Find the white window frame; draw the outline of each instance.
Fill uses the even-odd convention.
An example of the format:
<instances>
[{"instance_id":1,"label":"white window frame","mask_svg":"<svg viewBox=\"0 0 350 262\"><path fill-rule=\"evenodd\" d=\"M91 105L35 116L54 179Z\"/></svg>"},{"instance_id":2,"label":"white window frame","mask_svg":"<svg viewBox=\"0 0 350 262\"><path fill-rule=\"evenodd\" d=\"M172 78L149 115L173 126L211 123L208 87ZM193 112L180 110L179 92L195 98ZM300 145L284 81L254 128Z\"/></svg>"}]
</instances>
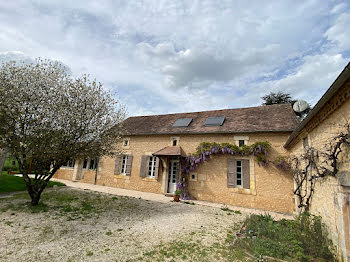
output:
<instances>
[{"instance_id":1,"label":"white window frame","mask_svg":"<svg viewBox=\"0 0 350 262\"><path fill-rule=\"evenodd\" d=\"M149 156L148 161L147 177L153 178L155 177L155 173L156 163L157 157L155 156Z\"/></svg>"},{"instance_id":2,"label":"white window frame","mask_svg":"<svg viewBox=\"0 0 350 262\"><path fill-rule=\"evenodd\" d=\"M95 159L87 158L83 160L83 169L86 170L96 170L98 167L98 163L99 161ZM91 160L94 160L95 161L94 166L93 168L90 168ZM87 163L85 168L84 166L84 163L86 159Z\"/></svg>"},{"instance_id":3,"label":"white window frame","mask_svg":"<svg viewBox=\"0 0 350 262\"><path fill-rule=\"evenodd\" d=\"M126 171L128 158L128 155L122 155L121 160L120 174L122 175L126 175Z\"/></svg>"},{"instance_id":4,"label":"white window frame","mask_svg":"<svg viewBox=\"0 0 350 262\"><path fill-rule=\"evenodd\" d=\"M240 140L244 140L244 145L248 145L249 137L247 136L234 136L235 143L238 147L239 146L239 142Z\"/></svg>"},{"instance_id":5,"label":"white window frame","mask_svg":"<svg viewBox=\"0 0 350 262\"><path fill-rule=\"evenodd\" d=\"M236 160L236 167L235 174L236 172L236 176L235 180L236 178L235 184L237 188L243 188L243 161L241 160ZM240 178L238 178L238 174L240 174ZM240 181L240 185L238 185L238 181ZM238 171L238 168L240 168L240 171ZM237 164L240 163L240 165Z\"/></svg>"}]
</instances>

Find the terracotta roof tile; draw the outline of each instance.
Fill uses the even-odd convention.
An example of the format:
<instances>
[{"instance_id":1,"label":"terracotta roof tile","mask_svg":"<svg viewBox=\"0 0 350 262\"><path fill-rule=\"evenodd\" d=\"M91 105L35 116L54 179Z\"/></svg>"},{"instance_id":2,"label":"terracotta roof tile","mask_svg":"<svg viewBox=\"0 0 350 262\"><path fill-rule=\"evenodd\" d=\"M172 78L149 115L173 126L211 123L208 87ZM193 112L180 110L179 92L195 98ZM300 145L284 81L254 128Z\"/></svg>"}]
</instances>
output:
<instances>
[{"instance_id":1,"label":"terracotta roof tile","mask_svg":"<svg viewBox=\"0 0 350 262\"><path fill-rule=\"evenodd\" d=\"M186 155L180 146L168 146L164 148L152 154L155 156L186 156Z\"/></svg>"},{"instance_id":2,"label":"terracotta roof tile","mask_svg":"<svg viewBox=\"0 0 350 262\"><path fill-rule=\"evenodd\" d=\"M256 107L207 111L199 112L158 115L131 117L127 119L123 122L126 131L128 135L145 135L168 134L189 134L212 133L224 133L269 132L292 132L298 124L297 118L290 104L282 104L280 105L260 106ZM222 126L203 126L207 117L214 117L216 116L225 116L225 120ZM173 127L173 123L180 118L193 118L192 122L186 127Z\"/></svg>"}]
</instances>

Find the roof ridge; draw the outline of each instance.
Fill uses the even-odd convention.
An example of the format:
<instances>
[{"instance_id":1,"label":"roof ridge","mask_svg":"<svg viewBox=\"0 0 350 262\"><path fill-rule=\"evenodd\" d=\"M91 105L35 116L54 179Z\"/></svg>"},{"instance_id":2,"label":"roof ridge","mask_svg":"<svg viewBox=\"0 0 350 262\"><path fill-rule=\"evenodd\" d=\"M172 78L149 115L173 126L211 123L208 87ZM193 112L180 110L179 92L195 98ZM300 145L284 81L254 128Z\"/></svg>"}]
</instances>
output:
<instances>
[{"instance_id":1,"label":"roof ridge","mask_svg":"<svg viewBox=\"0 0 350 262\"><path fill-rule=\"evenodd\" d=\"M239 110L243 110L257 108L269 107L278 106L289 106L292 108L290 104L289 103L285 103L283 104L264 105L250 107L232 108L223 109L209 110L200 111L190 112L181 112L177 113L161 114L149 115L135 116L131 116L126 119L132 118L151 117L165 116L176 115L185 114L183 115L190 114L207 113L211 112L228 111Z\"/></svg>"}]
</instances>

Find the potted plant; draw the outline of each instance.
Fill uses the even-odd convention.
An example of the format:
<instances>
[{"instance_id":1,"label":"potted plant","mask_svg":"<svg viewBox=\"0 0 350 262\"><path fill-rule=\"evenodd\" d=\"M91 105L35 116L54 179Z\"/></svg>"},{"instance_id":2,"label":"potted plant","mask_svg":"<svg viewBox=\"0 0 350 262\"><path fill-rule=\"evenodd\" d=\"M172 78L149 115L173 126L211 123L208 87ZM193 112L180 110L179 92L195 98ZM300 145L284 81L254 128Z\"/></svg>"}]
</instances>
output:
<instances>
[{"instance_id":1,"label":"potted plant","mask_svg":"<svg viewBox=\"0 0 350 262\"><path fill-rule=\"evenodd\" d=\"M179 202L180 196L182 192L182 190L178 189L175 191L173 198L174 196L174 201L177 202Z\"/></svg>"}]
</instances>

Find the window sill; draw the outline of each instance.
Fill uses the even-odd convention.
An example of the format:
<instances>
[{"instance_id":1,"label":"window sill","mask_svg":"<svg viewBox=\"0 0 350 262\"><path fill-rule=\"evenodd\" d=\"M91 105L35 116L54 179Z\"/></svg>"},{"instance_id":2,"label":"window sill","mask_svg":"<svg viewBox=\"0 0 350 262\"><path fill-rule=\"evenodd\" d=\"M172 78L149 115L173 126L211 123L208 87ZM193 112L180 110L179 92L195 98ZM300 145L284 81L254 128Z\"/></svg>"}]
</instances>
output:
<instances>
[{"instance_id":1,"label":"window sill","mask_svg":"<svg viewBox=\"0 0 350 262\"><path fill-rule=\"evenodd\" d=\"M149 182L157 182L158 180L154 177L146 177L142 179L142 181Z\"/></svg>"},{"instance_id":2,"label":"window sill","mask_svg":"<svg viewBox=\"0 0 350 262\"><path fill-rule=\"evenodd\" d=\"M234 187L236 188L229 188L230 192L238 194L252 195L256 195L256 190L242 188L238 188Z\"/></svg>"},{"instance_id":3,"label":"window sill","mask_svg":"<svg viewBox=\"0 0 350 262\"><path fill-rule=\"evenodd\" d=\"M118 175L114 175L114 178L119 179L129 180L130 178L131 177L124 174L120 174Z\"/></svg>"}]
</instances>

